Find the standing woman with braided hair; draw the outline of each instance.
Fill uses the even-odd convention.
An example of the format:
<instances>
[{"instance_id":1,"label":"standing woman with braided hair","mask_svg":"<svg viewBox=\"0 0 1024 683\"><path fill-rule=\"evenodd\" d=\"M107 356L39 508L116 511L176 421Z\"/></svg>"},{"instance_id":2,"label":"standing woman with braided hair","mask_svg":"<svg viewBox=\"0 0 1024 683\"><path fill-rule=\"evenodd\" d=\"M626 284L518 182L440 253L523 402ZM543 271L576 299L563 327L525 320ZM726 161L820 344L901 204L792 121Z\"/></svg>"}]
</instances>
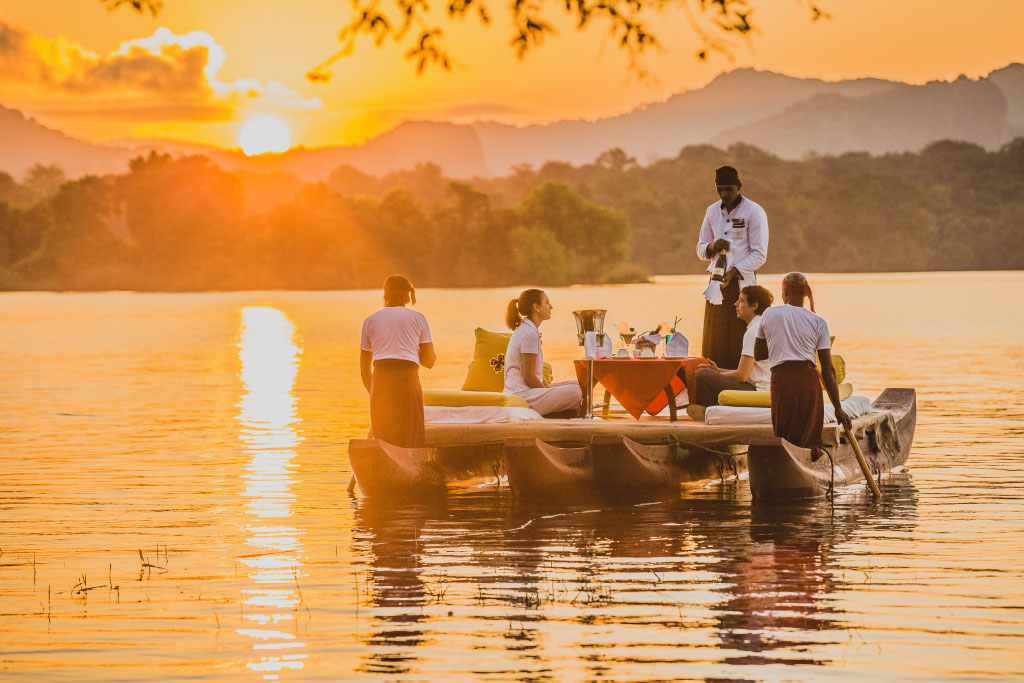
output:
<instances>
[{"instance_id":1,"label":"standing woman with braided hair","mask_svg":"<svg viewBox=\"0 0 1024 683\"><path fill-rule=\"evenodd\" d=\"M821 387L822 381L834 407L837 421L849 429L851 425L850 419L841 407L837 380L831 357L830 337L827 322L814 313L813 294L805 274L792 271L784 277L782 285L783 306L774 306L764 311L754 350L756 360L768 359L771 373L771 414L774 434L797 446L812 449L812 459L816 460L821 454L824 411ZM815 366L815 354L821 362L821 378ZM810 312L803 307L805 298L810 302Z\"/></svg>"},{"instance_id":2,"label":"standing woman with braided hair","mask_svg":"<svg viewBox=\"0 0 1024 683\"><path fill-rule=\"evenodd\" d=\"M418 375L418 366L433 367L436 357L427 320L421 313L406 308L406 303L416 304L415 289L404 276L392 275L384 283L384 307L364 320L361 335L360 369L362 381L370 396L371 436L393 445L410 448L426 446L422 391Z\"/></svg>"},{"instance_id":3,"label":"standing woman with braided hair","mask_svg":"<svg viewBox=\"0 0 1024 683\"><path fill-rule=\"evenodd\" d=\"M578 417L583 392L576 380L549 384L543 378L543 356L539 326L546 320L550 319L553 308L545 292L538 289L527 289L522 292L519 297L510 301L506 309L506 325L513 331L505 356L504 379L504 393L517 395L525 399L533 410L545 417Z\"/></svg>"}]
</instances>

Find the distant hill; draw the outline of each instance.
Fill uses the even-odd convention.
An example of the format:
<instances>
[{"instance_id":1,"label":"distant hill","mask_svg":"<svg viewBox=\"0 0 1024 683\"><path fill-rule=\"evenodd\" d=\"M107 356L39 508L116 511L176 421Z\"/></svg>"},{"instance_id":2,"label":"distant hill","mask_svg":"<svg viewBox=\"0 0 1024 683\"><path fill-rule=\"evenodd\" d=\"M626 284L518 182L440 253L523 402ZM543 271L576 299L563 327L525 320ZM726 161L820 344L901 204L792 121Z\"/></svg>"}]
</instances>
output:
<instances>
[{"instance_id":1,"label":"distant hill","mask_svg":"<svg viewBox=\"0 0 1024 683\"><path fill-rule=\"evenodd\" d=\"M987 78L1001 89L1007 101L1007 119L1011 129L1010 138L1024 135L1024 64L1015 63L990 73Z\"/></svg>"},{"instance_id":2,"label":"distant hill","mask_svg":"<svg viewBox=\"0 0 1024 683\"><path fill-rule=\"evenodd\" d=\"M296 148L285 153L248 157L239 150L225 150L214 146L171 140L125 140L110 144L95 144L76 139L47 127L18 111L0 106L0 138L3 142L3 152L0 156L0 170L20 178L35 163L59 165L72 178L87 174L123 173L130 159L154 151L180 156L197 154L206 156L225 169L292 173L306 181L325 179L339 165L351 165L369 174L381 174L427 162L438 163L450 177L468 177L488 175L479 138L471 127L439 122L416 122L404 123L362 145L348 147Z\"/></svg>"},{"instance_id":3,"label":"distant hill","mask_svg":"<svg viewBox=\"0 0 1024 683\"><path fill-rule=\"evenodd\" d=\"M60 165L69 177L76 177L90 173L107 173L124 171L131 152L124 148L92 144L68 136L63 133L46 127L19 111L0 106L0 137L2 152L0 156L0 170L20 178L35 163Z\"/></svg>"},{"instance_id":4,"label":"distant hill","mask_svg":"<svg viewBox=\"0 0 1024 683\"><path fill-rule=\"evenodd\" d=\"M447 176L461 178L489 175L479 136L469 127L445 122L405 122L359 146L347 147L297 148L279 155L264 155L250 158L235 152L229 167L254 170L290 172L305 180L325 179L337 166L350 165L370 175L382 175L395 170L411 168L420 163L431 162L439 164Z\"/></svg>"},{"instance_id":5,"label":"distant hill","mask_svg":"<svg viewBox=\"0 0 1024 683\"><path fill-rule=\"evenodd\" d=\"M808 153L835 154L851 151L866 151L873 154L892 152L916 151L937 140L948 139L975 143L993 151L1010 139L1007 99L1002 90L990 79L972 80L961 77L954 82L933 82L921 86L897 85L882 92L860 97L852 97L836 93L818 94L792 105L780 113L726 131L711 140L714 145L725 146L737 142L746 142L785 158L798 158Z\"/></svg>"},{"instance_id":6,"label":"distant hill","mask_svg":"<svg viewBox=\"0 0 1024 683\"><path fill-rule=\"evenodd\" d=\"M351 165L365 173L378 175L428 162L438 163L446 176L460 178L506 175L516 164L540 165L553 160L579 165L593 161L601 152L617 146L643 163L662 157L673 157L686 145L709 143L724 147L744 141L789 159L810 153L835 154L851 151L885 152L915 150L939 139L967 140L993 150L1024 132L1024 64L1012 64L975 81L963 77L951 82L934 82L918 86L877 79L861 79L831 82L744 68L721 74L706 86L622 114L590 121L576 120L522 127L493 123L458 124L424 121L407 121L359 146L293 149L283 154L249 158L239 151L165 140L124 141L114 144L91 144L48 128L17 111L0 106L0 138L3 142L0 169L19 177L34 163L58 164L73 178L88 173L124 172L128 159L152 149L178 154L205 154L227 169L289 172L306 181L324 179L339 165Z\"/></svg>"},{"instance_id":7,"label":"distant hill","mask_svg":"<svg viewBox=\"0 0 1024 683\"><path fill-rule=\"evenodd\" d=\"M643 106L623 115L591 121L564 121L542 126L519 128L497 124L474 124L483 142L488 165L492 172L502 175L514 165L524 163L539 165L551 160L580 164L592 161L598 154L612 147L619 147L643 163L658 157L674 156L686 145L707 143L726 130L760 120L817 94L831 93L852 97L872 95L894 87L897 83L875 79L862 79L830 83L816 79L801 79L755 69L741 69L719 75L704 88L677 94L664 101Z\"/></svg>"}]
</instances>

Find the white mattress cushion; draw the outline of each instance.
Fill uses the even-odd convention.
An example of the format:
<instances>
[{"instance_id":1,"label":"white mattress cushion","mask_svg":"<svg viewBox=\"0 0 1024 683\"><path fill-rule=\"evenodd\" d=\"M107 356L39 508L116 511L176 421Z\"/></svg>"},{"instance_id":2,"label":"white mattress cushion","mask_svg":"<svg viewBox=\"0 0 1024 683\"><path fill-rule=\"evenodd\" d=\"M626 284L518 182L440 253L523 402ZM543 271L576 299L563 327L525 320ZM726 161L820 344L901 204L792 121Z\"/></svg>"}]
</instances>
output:
<instances>
[{"instance_id":1,"label":"white mattress cushion","mask_svg":"<svg viewBox=\"0 0 1024 683\"><path fill-rule=\"evenodd\" d=\"M718 425L729 424L771 424L771 408L720 406L711 406L706 409L705 418L705 423ZM844 410L852 419L871 412L871 402L868 398L861 396L851 396L840 403ZM830 402L826 402L824 408L824 424L835 423L835 411Z\"/></svg>"},{"instance_id":2,"label":"white mattress cushion","mask_svg":"<svg viewBox=\"0 0 1024 683\"><path fill-rule=\"evenodd\" d=\"M514 406L424 406L425 422L429 424L452 423L484 424L489 423L508 423L534 419L543 419L540 414L529 408Z\"/></svg>"}]
</instances>

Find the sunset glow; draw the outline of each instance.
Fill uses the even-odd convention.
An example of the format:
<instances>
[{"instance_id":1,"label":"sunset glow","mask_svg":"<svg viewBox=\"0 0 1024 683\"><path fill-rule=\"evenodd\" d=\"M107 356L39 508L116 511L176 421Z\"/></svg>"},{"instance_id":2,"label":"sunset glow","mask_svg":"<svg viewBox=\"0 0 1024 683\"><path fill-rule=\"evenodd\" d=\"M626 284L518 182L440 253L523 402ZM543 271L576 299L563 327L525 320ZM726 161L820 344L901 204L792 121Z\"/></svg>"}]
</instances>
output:
<instances>
[{"instance_id":1,"label":"sunset glow","mask_svg":"<svg viewBox=\"0 0 1024 683\"><path fill-rule=\"evenodd\" d=\"M238 139L239 145L245 154L251 156L270 152L279 153L287 151L291 145L291 133L286 124L276 117L264 115L252 118L246 121L241 128Z\"/></svg>"},{"instance_id":2,"label":"sunset glow","mask_svg":"<svg viewBox=\"0 0 1024 683\"><path fill-rule=\"evenodd\" d=\"M830 0L824 8L833 18L812 23L802 2L758 3L759 35L730 44L730 56L714 53L704 62L693 56L700 44L684 11L655 15L661 50L648 50L643 59L651 77L637 78L629 72L627 56L600 30L576 31L571 21L556 11L546 15L559 34L520 61L508 46L509 20L496 4L493 25L486 30L469 21L446 26L445 42L457 62L451 71L428 70L419 77L401 47L389 43L377 50L369 44L334 65L330 83L310 84L304 75L338 48L338 30L350 19L348 5L316 0L266 4L257 17L242 2L203 3L193 0L166 2L157 17L124 9L107 13L100 1L31 3L16 0L0 0L0 37L10 48L1 77L4 106L18 109L71 136L93 141L145 138L177 139L231 148L238 144L238 128L248 113L263 112L286 116L293 137L307 147L360 144L406 120L491 120L520 125L615 115L705 85L725 70L748 67L828 80L873 76L917 83L966 75L975 79L1021 58L1016 27L1022 11L1017 0L995 0L982 6L907 0L896 13L883 4ZM270 29L283 49L268 51L260 38ZM872 51L862 51L864 36L871 36Z\"/></svg>"},{"instance_id":3,"label":"sunset glow","mask_svg":"<svg viewBox=\"0 0 1024 683\"><path fill-rule=\"evenodd\" d=\"M311 680L896 680L1024 679L1024 331L1022 315L1006 303L1024 299L1024 0L630 0L609 2L462 0L0 0L0 668L2 680L301 683Z\"/></svg>"}]
</instances>

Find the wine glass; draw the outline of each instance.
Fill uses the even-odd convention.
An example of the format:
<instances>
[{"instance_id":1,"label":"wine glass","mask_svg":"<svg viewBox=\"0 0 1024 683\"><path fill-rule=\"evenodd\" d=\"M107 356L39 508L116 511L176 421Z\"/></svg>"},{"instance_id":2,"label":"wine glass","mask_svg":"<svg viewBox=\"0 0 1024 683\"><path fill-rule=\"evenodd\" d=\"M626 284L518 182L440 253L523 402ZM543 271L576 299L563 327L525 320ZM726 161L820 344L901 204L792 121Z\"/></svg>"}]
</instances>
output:
<instances>
[{"instance_id":1,"label":"wine glass","mask_svg":"<svg viewBox=\"0 0 1024 683\"><path fill-rule=\"evenodd\" d=\"M626 328L624 323L620 328L619 335L622 340L624 345L622 349L626 350L628 345L629 345L635 336L635 329L631 327Z\"/></svg>"}]
</instances>

